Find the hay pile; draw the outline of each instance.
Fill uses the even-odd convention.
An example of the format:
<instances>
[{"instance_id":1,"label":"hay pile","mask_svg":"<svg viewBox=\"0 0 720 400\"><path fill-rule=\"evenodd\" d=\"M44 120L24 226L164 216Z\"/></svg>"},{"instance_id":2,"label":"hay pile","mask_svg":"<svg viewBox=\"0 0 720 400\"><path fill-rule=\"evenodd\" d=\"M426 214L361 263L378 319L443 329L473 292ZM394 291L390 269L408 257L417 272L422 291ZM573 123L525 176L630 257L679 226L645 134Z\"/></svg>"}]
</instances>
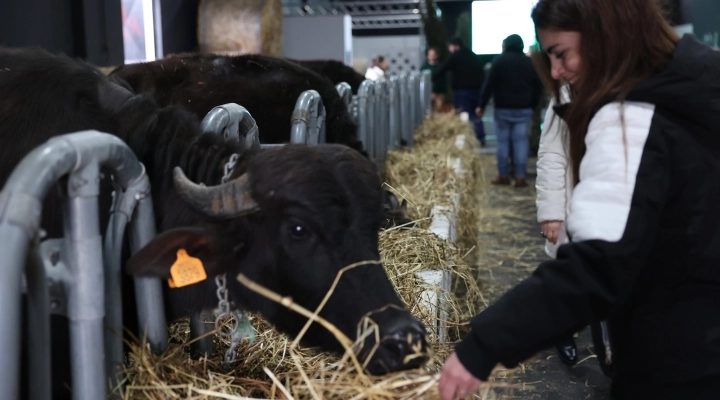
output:
<instances>
[{"instance_id":1,"label":"hay pile","mask_svg":"<svg viewBox=\"0 0 720 400\"><path fill-rule=\"evenodd\" d=\"M189 326L187 320L171 325L170 349L162 355L152 354L145 345L132 344L126 367L126 386L122 392L123 399L154 399L177 398L210 399L276 398L315 399L329 398L346 399L383 399L438 398L437 387L438 374L444 361L451 354L452 346L431 341L432 353L424 368L376 377L367 375L358 369L348 352L341 358L299 346L293 348L293 339L278 333L259 316L252 316L251 321L256 334L256 342L243 341L238 348L237 360L231 371L224 371L220 366L229 343L215 335L216 353L208 359L192 360L188 353ZM466 298L477 304L480 293L468 266L464 264L458 249L424 229L418 227L410 229L393 229L380 232L380 254L388 275L410 310L428 326L433 326L437 317L428 315L426 309L418 304L418 292L428 289L414 276L416 272L428 269L448 271L452 277L453 286L467 293ZM468 306L460 302L453 293L444 293L447 300L447 327L449 337L456 338L467 319ZM437 331L429 337L437 337Z\"/></svg>"},{"instance_id":2,"label":"hay pile","mask_svg":"<svg viewBox=\"0 0 720 400\"><path fill-rule=\"evenodd\" d=\"M261 40L261 26L262 12L264 4L264 0L201 0L198 9L198 24L197 33L198 41L201 52L228 55L251 54L257 54L262 51Z\"/></svg>"},{"instance_id":3,"label":"hay pile","mask_svg":"<svg viewBox=\"0 0 720 400\"><path fill-rule=\"evenodd\" d=\"M452 206L456 208L458 243L461 247L470 248L476 244L477 211L476 196L477 183L474 172L477 165L477 155L480 145L469 122L462 121L457 114L432 114L415 132L415 147L408 151L393 151L388 153L385 174L386 185L400 197L408 200L408 214L413 219L418 220L420 227L429 228L432 207L437 205ZM458 160L462 167L462 172L457 172Z\"/></svg>"}]
</instances>

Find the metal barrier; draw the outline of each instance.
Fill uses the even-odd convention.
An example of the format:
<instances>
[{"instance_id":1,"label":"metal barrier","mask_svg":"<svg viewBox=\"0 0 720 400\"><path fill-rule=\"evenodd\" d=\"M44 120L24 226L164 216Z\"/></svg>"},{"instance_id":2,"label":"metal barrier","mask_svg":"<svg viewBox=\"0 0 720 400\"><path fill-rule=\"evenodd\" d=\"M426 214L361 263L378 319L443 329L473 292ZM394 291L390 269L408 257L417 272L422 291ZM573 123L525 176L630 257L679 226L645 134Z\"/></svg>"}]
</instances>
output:
<instances>
[{"instance_id":1,"label":"metal barrier","mask_svg":"<svg viewBox=\"0 0 720 400\"><path fill-rule=\"evenodd\" d=\"M424 104L423 110L425 115L429 115L433 112L432 95L432 74L430 70L425 70L421 72L421 79L420 81L421 85L420 94Z\"/></svg>"},{"instance_id":2,"label":"metal barrier","mask_svg":"<svg viewBox=\"0 0 720 400\"><path fill-rule=\"evenodd\" d=\"M301 93L297 100L296 105L291 118L292 123L291 130L291 143L317 144L326 142L326 130L325 126L326 112L322 99L318 92L314 90L308 90Z\"/></svg>"},{"instance_id":3,"label":"metal barrier","mask_svg":"<svg viewBox=\"0 0 720 400\"><path fill-rule=\"evenodd\" d=\"M372 159L375 159L373 134L375 130L375 118L374 114L375 88L373 81L365 80L361 84L358 90L358 139L362 142L364 147Z\"/></svg>"},{"instance_id":4,"label":"metal barrier","mask_svg":"<svg viewBox=\"0 0 720 400\"><path fill-rule=\"evenodd\" d=\"M353 100L352 87L348 83L344 82L339 82L335 87L338 93L345 103L347 107L349 113L351 113L352 101Z\"/></svg>"},{"instance_id":5,"label":"metal barrier","mask_svg":"<svg viewBox=\"0 0 720 400\"><path fill-rule=\"evenodd\" d=\"M237 141L243 143L243 149L257 148L259 145L259 133L257 124L250 114L247 109L235 103L229 103L220 106L214 107L204 118L201 123L201 131L204 133L212 133L221 134L226 141Z\"/></svg>"},{"instance_id":6,"label":"metal barrier","mask_svg":"<svg viewBox=\"0 0 720 400\"><path fill-rule=\"evenodd\" d=\"M70 321L73 391L74 399L90 399L105 398L107 391L107 372L112 371L122 363L122 353L117 357L117 344L122 352L121 338L104 334L104 316L113 329L122 325L122 303L118 301L118 281L108 284L119 275L119 261L102 263L119 256L122 232L134 210L148 221L154 222L149 194L149 181L142 166L128 146L115 136L93 131L85 131L53 138L29 153L14 170L0 193L0 249L5 257L3 278L0 282L0 314L4 320L0 327L0 343L6 354L0 361L0 393L9 398L16 397L18 391L20 336L20 311L22 271L27 259L28 341L31 399L50 399L50 339L49 322L50 304L61 305L52 312L66 314ZM148 327L148 338L157 350L162 350L167 341L160 279L146 279L135 283L143 290L138 296L140 315L141 326ZM39 242L43 199L59 179L68 173L68 198L63 207L64 238ZM125 192L116 194L104 255L99 231L98 198L101 166L111 170L116 185ZM154 229L132 222L134 252L154 235ZM61 302L51 303L50 292Z\"/></svg>"},{"instance_id":7,"label":"metal barrier","mask_svg":"<svg viewBox=\"0 0 720 400\"><path fill-rule=\"evenodd\" d=\"M400 100L399 104L400 112L400 118L401 136L400 134L401 143L405 143L405 145L411 146L412 127L411 110L411 104L410 94L408 87L409 75L404 72L398 75L399 94Z\"/></svg>"},{"instance_id":8,"label":"metal barrier","mask_svg":"<svg viewBox=\"0 0 720 400\"><path fill-rule=\"evenodd\" d=\"M388 126L387 126L389 117L388 112L387 84L385 78L379 78L375 83L374 94L375 98L374 103L374 112L375 118L374 122L375 126L374 132L372 132L375 158L378 160L384 160L388 145Z\"/></svg>"},{"instance_id":9,"label":"metal barrier","mask_svg":"<svg viewBox=\"0 0 720 400\"><path fill-rule=\"evenodd\" d=\"M392 76L388 81L387 87L388 99L388 149L392 150L396 150L400 148L401 130L401 122L400 93L399 80L398 76Z\"/></svg>"}]
</instances>

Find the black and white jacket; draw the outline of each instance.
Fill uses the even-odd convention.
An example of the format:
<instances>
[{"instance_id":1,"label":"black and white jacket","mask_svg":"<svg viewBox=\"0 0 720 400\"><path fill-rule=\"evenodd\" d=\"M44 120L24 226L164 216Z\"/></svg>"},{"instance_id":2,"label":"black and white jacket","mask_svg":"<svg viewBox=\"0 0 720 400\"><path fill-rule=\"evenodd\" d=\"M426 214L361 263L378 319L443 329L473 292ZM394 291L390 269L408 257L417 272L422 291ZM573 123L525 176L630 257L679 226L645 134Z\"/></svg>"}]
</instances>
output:
<instances>
[{"instance_id":1,"label":"black and white jacket","mask_svg":"<svg viewBox=\"0 0 720 400\"><path fill-rule=\"evenodd\" d=\"M486 379L497 362L511 368L535 353L554 344L560 338L601 320L607 320L612 338L614 386L625 393L637 392L646 397L653 390L668 394L667 387L690 384L700 395L684 389L682 398L703 398L711 392L720 395L720 53L700 43L693 35L686 35L678 44L668 68L635 89L623 103L609 103L598 110L591 121L585 141L586 152L580 166L579 183L573 192L567 223L572 242L559 248L557 259L543 262L535 272L472 321L472 332L455 347L460 360L477 378Z\"/></svg>"}]
</instances>

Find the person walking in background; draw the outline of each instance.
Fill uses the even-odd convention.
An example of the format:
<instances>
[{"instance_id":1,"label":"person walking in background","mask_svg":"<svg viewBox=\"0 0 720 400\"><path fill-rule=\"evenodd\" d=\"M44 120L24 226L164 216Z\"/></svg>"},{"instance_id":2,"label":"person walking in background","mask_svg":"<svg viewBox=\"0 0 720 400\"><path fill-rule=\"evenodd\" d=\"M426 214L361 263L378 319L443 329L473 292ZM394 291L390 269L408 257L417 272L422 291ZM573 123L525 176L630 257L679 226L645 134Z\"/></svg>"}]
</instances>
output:
<instances>
[{"instance_id":1,"label":"person walking in background","mask_svg":"<svg viewBox=\"0 0 720 400\"><path fill-rule=\"evenodd\" d=\"M433 79L431 96L433 105L433 112L440 112L444 103L445 95L447 91L447 75L445 72L436 79ZM426 62L421 66L420 71L428 70L432 73L437 69L439 53L435 47L429 47L426 52Z\"/></svg>"},{"instance_id":2,"label":"person walking in background","mask_svg":"<svg viewBox=\"0 0 720 400\"><path fill-rule=\"evenodd\" d=\"M492 96L494 100L494 126L497 139L497 165L499 176L491 182L497 185L505 185L510 184L508 160L512 146L512 159L514 167L515 187L527 187L526 172L529 147L528 135L534 109L539 103L544 92L542 84L535 70L531 59L524 52L524 42L519 35L514 34L507 37L503 42L503 52L493 63L481 91L479 104L475 112L480 117L484 116L484 110Z\"/></svg>"},{"instance_id":3,"label":"person walking in background","mask_svg":"<svg viewBox=\"0 0 720 400\"><path fill-rule=\"evenodd\" d=\"M374 81L384 77L385 72L388 68L388 63L384 56L378 56L372 60L372 64L368 70L366 71L365 78L369 80L373 80Z\"/></svg>"},{"instance_id":4,"label":"person walking in background","mask_svg":"<svg viewBox=\"0 0 720 400\"><path fill-rule=\"evenodd\" d=\"M449 43L448 48L451 54L433 73L433 81L440 79L448 72L451 72L451 86L453 90L455 108L463 112L467 112L470 120L473 124L476 135L481 144L485 146L485 133L482 119L477 116L474 111L478 105L479 95L479 91L482 86L485 74L483 66L476 54L466 47L461 38L453 38Z\"/></svg>"}]
</instances>

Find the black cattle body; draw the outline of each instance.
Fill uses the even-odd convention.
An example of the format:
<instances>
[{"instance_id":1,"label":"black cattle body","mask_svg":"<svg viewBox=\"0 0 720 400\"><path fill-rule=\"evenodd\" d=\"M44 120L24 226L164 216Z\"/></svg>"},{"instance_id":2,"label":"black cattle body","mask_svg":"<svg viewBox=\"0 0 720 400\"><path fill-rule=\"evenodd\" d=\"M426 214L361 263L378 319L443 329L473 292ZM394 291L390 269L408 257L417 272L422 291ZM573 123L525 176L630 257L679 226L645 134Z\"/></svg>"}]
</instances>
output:
<instances>
[{"instance_id":1,"label":"black cattle body","mask_svg":"<svg viewBox=\"0 0 720 400\"><path fill-rule=\"evenodd\" d=\"M304 90L315 89L321 96L327 112L327 142L345 144L360 151L367 157L361 142L357 141L357 127L352 123L342 100L334 87L335 81L349 81L355 92L365 78L340 62L328 60L297 61L257 55L229 56L192 53L179 53L165 59L152 62L122 66L112 71L111 76L129 85L136 93L150 93L161 106L179 104L201 118L215 106L232 102L239 104L248 109L258 125L261 143L283 143L289 141L292 112L298 97ZM402 225L408 221L405 211L386 202L383 206L387 211L381 221L384 227ZM319 75L325 75L331 82Z\"/></svg>"},{"instance_id":2,"label":"black cattle body","mask_svg":"<svg viewBox=\"0 0 720 400\"><path fill-rule=\"evenodd\" d=\"M181 105L201 119L214 107L228 103L236 103L246 108L257 122L261 144L286 143L290 140L292 114L301 92L312 89L317 91L321 97L327 113L326 122L326 142L344 144L366 154L357 136L357 127L348 112L346 105L333 84L324 77L293 62L284 59L260 55L225 56L221 55L185 53L152 62L124 65L114 70L109 76L125 81L137 93L149 93L160 106Z\"/></svg>"},{"instance_id":3,"label":"black cattle body","mask_svg":"<svg viewBox=\"0 0 720 400\"><path fill-rule=\"evenodd\" d=\"M224 141L219 135L201 134L197 117L177 106L159 107L148 94L134 95L87 64L40 50L0 48L0 183L4 183L12 170L24 155L53 136L92 128L113 134L125 141L145 166L151 182L158 237L126 262L126 271L137 276L169 277L169 269L179 248L202 261L209 279L190 286L165 290L167 312L170 320L217 306L215 275L226 273L230 300L243 309L258 312L282 332L297 335L306 318L245 289L234 278L240 273L314 311L342 267L362 260L379 260L378 233L383 211L380 184L374 164L344 145L292 145L241 154L230 180L221 185L225 165L242 145ZM405 308L380 265L363 265L346 272L320 314L352 339L356 338L358 324L368 315L378 324L382 341L367 365L371 373L411 368L423 362L423 356L406 363L409 354L426 348L425 329ZM53 384L56 389L70 383L67 332L53 320ZM60 196L55 192L46 202L42 225L51 237L61 235ZM314 323L305 336L305 344L332 351L341 351L341 344L326 330ZM134 318L134 305L124 304L125 320L129 326ZM104 191L100 200L109 208L109 193ZM134 295L123 292L123 302L134 299ZM365 349L373 348L374 337L369 337ZM123 283L124 290L132 290L132 284ZM108 223L104 214L103 229Z\"/></svg>"},{"instance_id":4,"label":"black cattle body","mask_svg":"<svg viewBox=\"0 0 720 400\"><path fill-rule=\"evenodd\" d=\"M342 82L346 82L351 86L353 94L357 94L360 85L366 78L351 67L339 61L333 60L324 60L320 59L316 60L305 60L287 59L328 78L334 85Z\"/></svg>"}]
</instances>

